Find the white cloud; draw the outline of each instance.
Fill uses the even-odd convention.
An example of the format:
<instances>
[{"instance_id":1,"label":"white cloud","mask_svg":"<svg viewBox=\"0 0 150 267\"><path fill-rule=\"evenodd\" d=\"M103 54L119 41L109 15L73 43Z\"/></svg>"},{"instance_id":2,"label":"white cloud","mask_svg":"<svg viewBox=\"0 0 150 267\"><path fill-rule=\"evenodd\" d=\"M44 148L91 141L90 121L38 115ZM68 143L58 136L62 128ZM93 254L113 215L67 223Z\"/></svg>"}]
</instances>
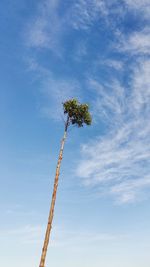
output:
<instances>
[{"instance_id":1,"label":"white cloud","mask_svg":"<svg viewBox=\"0 0 150 267\"><path fill-rule=\"evenodd\" d=\"M111 99L106 87L105 89L100 84L96 84L97 88L100 92L99 100L100 112L106 109L106 114L110 108L110 110L108 118L112 125L111 131L106 136L99 138L88 144L83 146L82 149L83 158L79 164L77 171L77 175L84 178L84 183L91 186L98 185L106 193L114 196L120 202L132 202L137 201L139 197L141 197L143 192L150 186L150 178L149 174L150 168L150 125L149 121L150 107L150 60L142 60L134 66L132 74L133 75L130 84L130 94L127 98L123 93L122 96L126 104L118 106L119 91L113 92ZM116 119L120 118L120 122L116 124ZM114 112L116 116L111 116ZM121 107L122 113L120 110Z\"/></svg>"},{"instance_id":2,"label":"white cloud","mask_svg":"<svg viewBox=\"0 0 150 267\"><path fill-rule=\"evenodd\" d=\"M60 56L61 54L61 46L60 44L64 30L64 22L63 17L58 16L59 0L53 1L45 0L39 5L37 15L30 21L29 21L26 32L26 44L31 47L43 48L47 48L51 49L54 53Z\"/></svg>"},{"instance_id":3,"label":"white cloud","mask_svg":"<svg viewBox=\"0 0 150 267\"><path fill-rule=\"evenodd\" d=\"M141 193L142 189L149 187L150 187L150 175L146 176L145 175L144 179L142 178L141 178L137 180L136 179L134 180L126 181L116 185L112 186L111 192L116 195L118 195L119 200L124 203L129 202L135 201L136 198L137 200L137 195Z\"/></svg>"},{"instance_id":4,"label":"white cloud","mask_svg":"<svg viewBox=\"0 0 150 267\"><path fill-rule=\"evenodd\" d=\"M107 17L108 10L106 7L105 1L101 0L78 0L72 8L71 13L72 20L72 24L75 29L82 29L86 30L92 25L95 20L100 18L100 16L103 16L103 19Z\"/></svg>"},{"instance_id":5,"label":"white cloud","mask_svg":"<svg viewBox=\"0 0 150 267\"><path fill-rule=\"evenodd\" d=\"M125 52L129 52L136 55L150 54L150 29L148 28L144 29L144 30L132 33L129 37L125 36L122 39L119 48L120 50Z\"/></svg>"},{"instance_id":6,"label":"white cloud","mask_svg":"<svg viewBox=\"0 0 150 267\"><path fill-rule=\"evenodd\" d=\"M133 78L133 90L132 101L133 107L138 116L140 112L144 113L144 116L149 115L150 107L150 60L140 60L138 66L135 68Z\"/></svg>"},{"instance_id":7,"label":"white cloud","mask_svg":"<svg viewBox=\"0 0 150 267\"><path fill-rule=\"evenodd\" d=\"M120 84L118 80L114 79L109 83L110 82L104 82L101 84L97 81L93 79L89 79L89 87L96 92L95 98L93 106L94 106L94 113L98 116L110 122L109 120L110 118L110 114L116 117L116 122L117 120L117 116L120 121L121 115L124 111L124 104L125 106L124 99L124 94L125 94L123 86Z\"/></svg>"}]
</instances>

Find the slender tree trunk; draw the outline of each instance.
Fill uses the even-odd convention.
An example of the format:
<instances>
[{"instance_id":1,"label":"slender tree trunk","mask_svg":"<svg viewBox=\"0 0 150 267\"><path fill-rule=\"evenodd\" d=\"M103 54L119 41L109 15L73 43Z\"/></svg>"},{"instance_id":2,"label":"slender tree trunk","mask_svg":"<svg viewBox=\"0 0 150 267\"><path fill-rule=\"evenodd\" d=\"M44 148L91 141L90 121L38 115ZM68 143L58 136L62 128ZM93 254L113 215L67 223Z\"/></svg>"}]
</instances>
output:
<instances>
[{"instance_id":1,"label":"slender tree trunk","mask_svg":"<svg viewBox=\"0 0 150 267\"><path fill-rule=\"evenodd\" d=\"M59 156L57 164L55 177L53 191L52 197L50 210L49 213L48 222L45 237L44 244L43 246L41 258L39 267L45 267L45 262L47 251L50 235L51 230L52 226L52 222L54 214L54 209L56 198L56 196L58 184L59 175L60 171L60 167L62 159L63 151L66 138L68 126L69 124L69 118L68 116L67 121L65 127L64 135L62 141Z\"/></svg>"}]
</instances>

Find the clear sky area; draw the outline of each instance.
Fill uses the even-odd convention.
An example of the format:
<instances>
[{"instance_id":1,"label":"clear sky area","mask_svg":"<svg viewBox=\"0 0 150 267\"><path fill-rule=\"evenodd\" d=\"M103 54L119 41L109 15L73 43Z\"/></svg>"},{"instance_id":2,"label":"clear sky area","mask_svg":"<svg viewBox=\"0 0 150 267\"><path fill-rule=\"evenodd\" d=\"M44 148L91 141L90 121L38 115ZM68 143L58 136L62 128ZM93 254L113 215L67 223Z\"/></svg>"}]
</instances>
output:
<instances>
[{"instance_id":1,"label":"clear sky area","mask_svg":"<svg viewBox=\"0 0 150 267\"><path fill-rule=\"evenodd\" d=\"M62 102L71 98L78 98L80 102L89 103L92 116L92 125L79 129L75 127L69 127L62 163L52 231L46 263L46 267L50 266L57 267L150 267L150 208L149 204L150 196L150 0L44 0L0 0L0 7L0 151L0 208L1 212L0 227L0 266L5 267L28 267L39 266L41 253L47 221L57 160L61 141L63 135L65 118L62 107Z\"/></svg>"}]
</instances>

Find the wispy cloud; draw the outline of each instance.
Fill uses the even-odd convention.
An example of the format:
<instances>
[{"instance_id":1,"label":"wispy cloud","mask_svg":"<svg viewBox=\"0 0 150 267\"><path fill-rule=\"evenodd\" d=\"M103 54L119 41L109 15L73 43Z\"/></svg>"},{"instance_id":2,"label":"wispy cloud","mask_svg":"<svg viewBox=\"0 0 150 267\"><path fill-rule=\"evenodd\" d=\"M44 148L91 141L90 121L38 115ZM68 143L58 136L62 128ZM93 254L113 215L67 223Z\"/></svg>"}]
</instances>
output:
<instances>
[{"instance_id":1,"label":"wispy cloud","mask_svg":"<svg viewBox=\"0 0 150 267\"><path fill-rule=\"evenodd\" d=\"M127 5L130 8L135 11L138 11L140 15L142 15L147 18L150 19L149 14L150 16L150 4L149 0L124 0L124 1Z\"/></svg>"},{"instance_id":2,"label":"wispy cloud","mask_svg":"<svg viewBox=\"0 0 150 267\"><path fill-rule=\"evenodd\" d=\"M105 81L100 83L100 82L94 79L89 79L88 87L89 85L89 87L93 92L95 96L94 103L93 102L94 109L93 111L95 115L106 121L110 121L108 122L111 123L110 117L115 116L115 121L122 119L121 114L124 113L125 97L124 87L123 87L117 79L112 79L110 83ZM113 120L112 123L114 124Z\"/></svg>"},{"instance_id":3,"label":"wispy cloud","mask_svg":"<svg viewBox=\"0 0 150 267\"><path fill-rule=\"evenodd\" d=\"M103 15L103 18L106 18L107 16L108 11L105 4L105 1L101 0L97 1L98 0L78 0L73 6L71 11L72 15L72 24L75 29L81 29L86 30L93 25L93 22L98 19Z\"/></svg>"},{"instance_id":4,"label":"wispy cloud","mask_svg":"<svg viewBox=\"0 0 150 267\"><path fill-rule=\"evenodd\" d=\"M98 233L93 231L92 233L90 230L90 233L82 230L65 230L62 228L55 226L52 233L50 242L50 246L53 247L71 247L75 249L78 249L78 244L80 244L80 249L86 246L87 245L91 246L95 246L100 245L105 242L117 242L126 238L127 238L127 236L123 234L100 232ZM6 229L2 231L0 231L0 236L2 240L5 236L6 241L7 239L8 238L14 240L18 244L28 245L33 244L42 244L44 237L46 224L45 226L37 225L23 225L25 226L10 229Z\"/></svg>"},{"instance_id":5,"label":"wispy cloud","mask_svg":"<svg viewBox=\"0 0 150 267\"><path fill-rule=\"evenodd\" d=\"M119 50L126 52L129 52L136 56L139 55L139 56L145 54L149 55L150 53L150 27L149 29L148 27L141 31L137 31L133 32L127 37L128 36L123 36L119 46Z\"/></svg>"},{"instance_id":6,"label":"wispy cloud","mask_svg":"<svg viewBox=\"0 0 150 267\"><path fill-rule=\"evenodd\" d=\"M5 237L6 241L7 239L7 238L15 240L15 242L19 244L23 244L38 243L42 241L42 240L44 229L41 225L25 225L25 226L9 229L3 230L1 233L1 238Z\"/></svg>"},{"instance_id":7,"label":"wispy cloud","mask_svg":"<svg viewBox=\"0 0 150 267\"><path fill-rule=\"evenodd\" d=\"M111 233L101 232L98 233L93 231L94 232L79 231L69 230L65 230L62 228L55 226L52 233L50 243L51 247L72 247L77 249L80 243L81 248L88 244L90 246L95 246L100 245L105 242L117 242L125 238L127 238L127 236L115 233ZM12 238L16 243L21 244L27 245L32 244L42 244L44 237L45 231L45 227L40 225L24 225L26 226L19 227L17 228L4 230L1 234L1 238L5 237L7 240L7 237Z\"/></svg>"},{"instance_id":8,"label":"wispy cloud","mask_svg":"<svg viewBox=\"0 0 150 267\"><path fill-rule=\"evenodd\" d=\"M103 61L100 61L100 64L105 66L111 68L118 70L123 70L124 65L123 61L112 59L107 59Z\"/></svg>"},{"instance_id":9,"label":"wispy cloud","mask_svg":"<svg viewBox=\"0 0 150 267\"><path fill-rule=\"evenodd\" d=\"M32 19L27 26L26 33L26 45L32 47L43 48L47 48L52 50L55 54L59 55L62 53L60 52L61 48L60 41L62 37L62 35L64 31L64 22L63 18L58 15L59 4L59 0L53 1L45 0L38 6L37 13Z\"/></svg>"},{"instance_id":10,"label":"wispy cloud","mask_svg":"<svg viewBox=\"0 0 150 267\"><path fill-rule=\"evenodd\" d=\"M143 192L150 186L150 178L149 174L150 168L150 126L149 122L150 106L150 64L149 60L142 60L133 66L132 77L130 83L129 93L128 97L124 94L124 90L113 91L109 92L107 87L104 92L104 89L98 82L92 81L93 88L95 85L101 94L98 94L99 101L98 105L103 115L106 111L107 118L112 124L111 131L103 137L99 138L82 147L82 152L83 158L78 167L77 175L84 178L84 183L92 186L97 185L106 193L114 196L120 202L132 202L136 201L141 197ZM120 106L117 102L121 95L121 100L119 100ZM122 98L125 104L122 104Z\"/></svg>"},{"instance_id":11,"label":"wispy cloud","mask_svg":"<svg viewBox=\"0 0 150 267\"><path fill-rule=\"evenodd\" d=\"M88 85L91 88L96 92L96 99L94 103L94 114L104 121L109 127L106 135L98 138L86 145L82 145L82 154L83 158L79 164L77 171L77 175L84 178L84 184L93 186L98 185L102 192L112 195L119 203L134 202L144 197L144 193L150 185L150 178L149 174L150 168L150 128L149 124L150 104L150 63L149 59L144 57L149 55L150 48L149 29L147 25L143 30L133 32L128 35L120 32L117 37L120 44L117 49L125 55L130 54L136 57L129 67L124 63L118 64L109 60L104 64L119 71L123 71L126 67L131 70L128 73L128 84L122 85L118 78L109 78L109 82L101 81L91 78ZM144 10L149 6L149 2L145 1L124 1L132 10L139 11L140 9Z\"/></svg>"}]
</instances>

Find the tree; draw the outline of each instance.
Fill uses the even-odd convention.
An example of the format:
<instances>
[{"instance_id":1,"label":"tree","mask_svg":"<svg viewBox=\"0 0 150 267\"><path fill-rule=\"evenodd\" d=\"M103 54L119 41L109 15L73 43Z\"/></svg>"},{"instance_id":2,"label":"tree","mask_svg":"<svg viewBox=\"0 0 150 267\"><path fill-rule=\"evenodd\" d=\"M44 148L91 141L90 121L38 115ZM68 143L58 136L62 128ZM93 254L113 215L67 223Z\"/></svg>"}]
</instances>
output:
<instances>
[{"instance_id":1,"label":"tree","mask_svg":"<svg viewBox=\"0 0 150 267\"><path fill-rule=\"evenodd\" d=\"M39 267L45 267L45 262L47 251L50 235L54 213L54 209L58 184L59 175L61 162L62 160L64 146L67 134L68 127L72 124L72 125L76 125L78 128L83 127L84 124L89 125L91 125L92 120L91 116L89 112L89 108L88 104L80 104L77 99L72 99L63 103L64 114L68 116L67 117L65 124L64 135L62 141L58 160L56 168L56 172L54 182L53 192L49 214L47 227L43 246L41 258Z\"/></svg>"}]
</instances>

